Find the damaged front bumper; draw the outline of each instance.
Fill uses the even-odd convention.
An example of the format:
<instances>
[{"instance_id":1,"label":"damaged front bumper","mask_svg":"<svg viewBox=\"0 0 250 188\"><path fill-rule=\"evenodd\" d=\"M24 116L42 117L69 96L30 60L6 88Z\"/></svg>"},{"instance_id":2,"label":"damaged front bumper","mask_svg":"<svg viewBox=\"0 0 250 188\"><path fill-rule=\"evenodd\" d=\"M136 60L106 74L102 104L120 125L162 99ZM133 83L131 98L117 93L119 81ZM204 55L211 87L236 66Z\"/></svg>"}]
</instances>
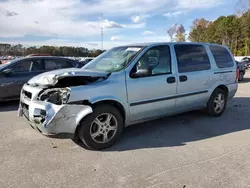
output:
<instances>
[{"instance_id":1,"label":"damaged front bumper","mask_svg":"<svg viewBox=\"0 0 250 188\"><path fill-rule=\"evenodd\" d=\"M80 122L84 117L93 112L91 106L81 105L68 104L62 105L57 105L50 103L42 101L33 101L23 98L21 98L19 107L18 112L18 117L25 117L29 122L32 127L37 130L41 133L45 135L50 135L63 134L65 133L70 134L74 134L77 127Z\"/></svg>"}]
</instances>

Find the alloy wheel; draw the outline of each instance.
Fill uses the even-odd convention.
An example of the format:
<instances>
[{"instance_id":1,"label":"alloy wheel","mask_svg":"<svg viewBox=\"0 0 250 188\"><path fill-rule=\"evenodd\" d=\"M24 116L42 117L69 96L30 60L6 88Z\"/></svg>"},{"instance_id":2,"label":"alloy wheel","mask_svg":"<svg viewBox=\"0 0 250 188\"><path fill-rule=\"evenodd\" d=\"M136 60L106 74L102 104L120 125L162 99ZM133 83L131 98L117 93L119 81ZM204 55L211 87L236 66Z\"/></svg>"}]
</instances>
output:
<instances>
[{"instance_id":1,"label":"alloy wheel","mask_svg":"<svg viewBox=\"0 0 250 188\"><path fill-rule=\"evenodd\" d=\"M115 135L117 131L118 127L118 123L116 117L110 113L103 113L95 118L90 127L90 134L92 139L97 143L106 143L110 141Z\"/></svg>"}]
</instances>

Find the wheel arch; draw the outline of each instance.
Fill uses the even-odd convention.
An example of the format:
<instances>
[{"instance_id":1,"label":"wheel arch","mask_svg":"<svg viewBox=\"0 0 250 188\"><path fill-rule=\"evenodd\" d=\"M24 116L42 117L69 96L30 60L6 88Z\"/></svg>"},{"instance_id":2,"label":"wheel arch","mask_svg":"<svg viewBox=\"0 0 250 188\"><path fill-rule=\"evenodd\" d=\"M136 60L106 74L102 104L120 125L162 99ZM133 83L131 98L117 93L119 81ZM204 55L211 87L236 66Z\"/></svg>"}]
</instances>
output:
<instances>
[{"instance_id":1,"label":"wheel arch","mask_svg":"<svg viewBox=\"0 0 250 188\"><path fill-rule=\"evenodd\" d=\"M227 86L222 84L222 85L217 86L214 90L213 92L217 89L221 89L226 92L227 97L229 93L229 90Z\"/></svg>"},{"instance_id":2,"label":"wheel arch","mask_svg":"<svg viewBox=\"0 0 250 188\"><path fill-rule=\"evenodd\" d=\"M123 118L123 122L125 125L126 119L126 114L127 116L125 108L119 101L112 99L104 99L102 100L98 100L94 101L84 100L80 102L82 105L86 105L90 106L94 111L95 106L105 104L111 105L115 107L121 114ZM79 123L76 128L75 131L75 139L78 139L78 137L76 133L77 133L79 128L80 123ZM80 122L84 120L85 117L83 117Z\"/></svg>"},{"instance_id":3,"label":"wheel arch","mask_svg":"<svg viewBox=\"0 0 250 188\"><path fill-rule=\"evenodd\" d=\"M123 123L127 122L126 121L126 111L124 107L119 101L112 99L103 99L105 100L100 100L90 103L93 108L98 105L100 105L105 104L114 106L121 114L123 118Z\"/></svg>"},{"instance_id":4,"label":"wheel arch","mask_svg":"<svg viewBox=\"0 0 250 188\"><path fill-rule=\"evenodd\" d=\"M229 90L227 86L223 84L219 85L214 88L210 90L209 99L208 97L207 103L208 103L213 94L217 89L221 89L226 92L226 94L227 98L229 94Z\"/></svg>"}]
</instances>

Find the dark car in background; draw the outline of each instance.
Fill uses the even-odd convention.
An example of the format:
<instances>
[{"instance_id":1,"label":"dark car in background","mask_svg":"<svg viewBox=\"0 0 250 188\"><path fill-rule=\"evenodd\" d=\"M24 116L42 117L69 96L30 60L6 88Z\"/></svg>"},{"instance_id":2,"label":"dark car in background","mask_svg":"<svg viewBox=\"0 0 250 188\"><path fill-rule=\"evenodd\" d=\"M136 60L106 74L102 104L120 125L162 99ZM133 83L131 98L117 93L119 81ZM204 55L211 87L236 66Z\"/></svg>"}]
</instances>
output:
<instances>
[{"instance_id":1,"label":"dark car in background","mask_svg":"<svg viewBox=\"0 0 250 188\"><path fill-rule=\"evenodd\" d=\"M246 61L250 63L250 57L244 57L244 59L243 57L241 61Z\"/></svg>"},{"instance_id":2,"label":"dark car in background","mask_svg":"<svg viewBox=\"0 0 250 188\"><path fill-rule=\"evenodd\" d=\"M239 78L238 79L239 81L243 81L244 80L244 76L246 71L246 65L242 62L236 61L238 69L239 69Z\"/></svg>"},{"instance_id":3,"label":"dark car in background","mask_svg":"<svg viewBox=\"0 0 250 188\"><path fill-rule=\"evenodd\" d=\"M16 59L8 62L4 64L0 65L0 101L18 100L19 98L21 89L24 83L25 83L33 77L37 75L45 72L59 69L70 68L81 68L84 64L76 61L65 58L60 57L46 56L35 56L33 57L28 57Z\"/></svg>"},{"instance_id":4,"label":"dark car in background","mask_svg":"<svg viewBox=\"0 0 250 188\"><path fill-rule=\"evenodd\" d=\"M250 68L250 58L249 57L245 57L241 59L241 62L244 63L247 69Z\"/></svg>"}]
</instances>

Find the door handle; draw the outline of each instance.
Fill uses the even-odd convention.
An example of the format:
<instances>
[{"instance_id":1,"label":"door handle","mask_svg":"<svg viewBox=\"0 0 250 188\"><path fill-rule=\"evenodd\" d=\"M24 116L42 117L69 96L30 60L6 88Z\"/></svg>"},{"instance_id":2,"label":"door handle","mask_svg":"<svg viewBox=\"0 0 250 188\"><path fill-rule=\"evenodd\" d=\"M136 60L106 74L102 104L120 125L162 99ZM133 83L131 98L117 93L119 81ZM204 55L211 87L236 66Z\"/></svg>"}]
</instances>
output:
<instances>
[{"instance_id":1,"label":"door handle","mask_svg":"<svg viewBox=\"0 0 250 188\"><path fill-rule=\"evenodd\" d=\"M188 80L187 76L183 75L181 76L179 76L179 78L180 82L184 82Z\"/></svg>"},{"instance_id":2,"label":"door handle","mask_svg":"<svg viewBox=\"0 0 250 188\"><path fill-rule=\"evenodd\" d=\"M169 84L174 83L176 82L176 81L175 77L168 77L167 79L167 83L171 83Z\"/></svg>"}]
</instances>

